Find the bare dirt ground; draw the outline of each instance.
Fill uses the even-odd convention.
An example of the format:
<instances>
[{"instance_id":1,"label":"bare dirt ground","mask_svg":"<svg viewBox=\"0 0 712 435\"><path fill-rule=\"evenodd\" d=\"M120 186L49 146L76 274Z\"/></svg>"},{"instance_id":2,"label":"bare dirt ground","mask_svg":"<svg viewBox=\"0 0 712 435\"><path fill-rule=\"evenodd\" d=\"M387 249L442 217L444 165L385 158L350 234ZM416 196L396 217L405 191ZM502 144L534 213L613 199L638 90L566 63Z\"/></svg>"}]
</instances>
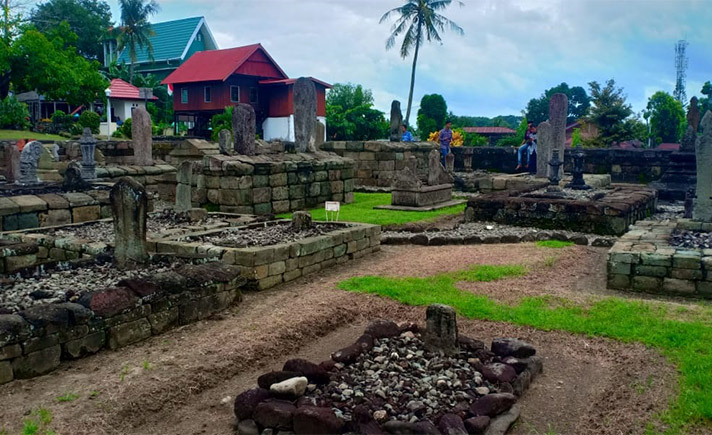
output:
<instances>
[{"instance_id":1,"label":"bare dirt ground","mask_svg":"<svg viewBox=\"0 0 712 435\"><path fill-rule=\"evenodd\" d=\"M280 367L286 359L299 356L316 362L329 358L330 353L354 341L370 319L382 317L400 321L424 322L424 307L407 307L375 296L338 291L337 282L355 275L422 276L463 268L470 264L528 264L530 272L527 276L490 283L463 284L463 288L510 302L527 295L552 294L580 300L611 293L605 289L605 248L572 247L561 250L542 249L530 244L514 245L452 246L434 247L384 246L381 253L260 293L246 293L243 303L206 321L189 325L116 352L105 351L88 358L63 364L60 369L46 376L0 386L0 434L5 427L9 434L19 433L25 416L41 407L51 411L54 419L51 426L58 434L231 434L233 429L232 399L241 391L255 385L258 374ZM645 424L666 407L676 393L677 371L657 353L642 346L490 322L459 319L460 329L464 334L487 341L496 336L516 336L532 342L544 359L544 373L521 400L523 412L514 434L600 434L645 433ZM80 395L75 401L59 403L56 398L69 392Z\"/></svg>"}]
</instances>

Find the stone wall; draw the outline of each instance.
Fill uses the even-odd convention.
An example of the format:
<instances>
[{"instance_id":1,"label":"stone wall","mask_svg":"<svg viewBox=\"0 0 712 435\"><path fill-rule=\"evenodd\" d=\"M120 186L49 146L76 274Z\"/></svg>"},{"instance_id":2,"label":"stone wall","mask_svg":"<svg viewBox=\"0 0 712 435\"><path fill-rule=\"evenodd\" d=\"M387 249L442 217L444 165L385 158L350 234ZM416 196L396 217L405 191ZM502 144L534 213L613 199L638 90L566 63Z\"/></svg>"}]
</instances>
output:
<instances>
[{"instance_id":1,"label":"stone wall","mask_svg":"<svg viewBox=\"0 0 712 435\"><path fill-rule=\"evenodd\" d=\"M430 142L417 142L353 141L334 141L325 143L320 146L322 150L332 152L354 161L354 183L357 188L381 188L389 192L396 173L406 167L406 163L412 155L417 158L418 175L423 179L427 178L428 168L428 154L434 149L438 149L438 145Z\"/></svg>"},{"instance_id":2,"label":"stone wall","mask_svg":"<svg viewBox=\"0 0 712 435\"><path fill-rule=\"evenodd\" d=\"M176 179L177 169L173 166L167 165L137 166L133 165L123 165L119 166L105 166L96 168L97 182L108 182L112 183L124 176L130 176L143 185L148 193L156 194L163 200L171 201L175 199Z\"/></svg>"},{"instance_id":3,"label":"stone wall","mask_svg":"<svg viewBox=\"0 0 712 435\"><path fill-rule=\"evenodd\" d=\"M604 149L597 149L583 148L585 155L585 161L584 172L592 174L611 174L613 182L622 183L645 183L659 179L663 173L670 165L670 157L673 151L652 149L648 150ZM517 164L516 149L512 147L454 147L453 152L455 156L455 171L465 171L465 152L472 152L472 165L470 169L481 170L504 173L513 173ZM570 172L573 166L571 149L565 149L565 171Z\"/></svg>"},{"instance_id":4,"label":"stone wall","mask_svg":"<svg viewBox=\"0 0 712 435\"><path fill-rule=\"evenodd\" d=\"M669 240L672 233L676 228L698 231L712 231L712 224L700 223L688 220L681 220L676 222L641 221L631 228L629 232L622 236L609 251L607 261L608 287L612 289L690 297L712 299L712 249L693 249L670 246Z\"/></svg>"},{"instance_id":5,"label":"stone wall","mask_svg":"<svg viewBox=\"0 0 712 435\"><path fill-rule=\"evenodd\" d=\"M0 315L0 385L16 379L25 379L49 373L59 367L61 361L80 358L105 348L116 349L145 340L173 328L203 319L241 300L240 288L244 283L236 268L217 263L207 263L200 265L185 265L173 271L156 274L144 279L125 280L112 287L85 293L75 302L37 305L18 313Z\"/></svg>"},{"instance_id":6,"label":"stone wall","mask_svg":"<svg viewBox=\"0 0 712 435\"><path fill-rule=\"evenodd\" d=\"M491 221L511 225L575 231L607 235L623 235L632 224L653 214L657 205L657 191L650 188L622 184L612 185L613 189L597 200L578 200L523 196L542 186L535 186L518 191L508 191L483 195L471 198L465 211L466 222L483 221Z\"/></svg>"},{"instance_id":7,"label":"stone wall","mask_svg":"<svg viewBox=\"0 0 712 435\"><path fill-rule=\"evenodd\" d=\"M167 240L154 242L156 252L192 256L196 254L202 254L221 259L223 263L238 266L242 269L242 276L248 279L247 287L262 290L346 262L380 250L381 226L365 224L343 224L343 228L323 235L304 239L294 242L261 247L237 248L222 247L196 242L188 242L182 241L191 234L183 235L180 240ZM219 233L223 230L215 230L192 234L194 236ZM247 225L247 229L264 227L265 223ZM286 221L272 221L273 224Z\"/></svg>"},{"instance_id":8,"label":"stone wall","mask_svg":"<svg viewBox=\"0 0 712 435\"><path fill-rule=\"evenodd\" d=\"M196 205L212 207L229 213L266 215L274 213L281 213L315 207L326 201L353 202L354 176L354 162L331 153L318 152L313 154L299 153L268 154L255 156L233 156L217 155L204 157L202 175L193 177L193 183L196 187L193 198Z\"/></svg>"},{"instance_id":9,"label":"stone wall","mask_svg":"<svg viewBox=\"0 0 712 435\"><path fill-rule=\"evenodd\" d=\"M90 221L111 216L108 190L93 190L85 193L67 193L32 195L23 195L8 197L0 197L0 213L1 221L0 231L4 232L32 228L45 227Z\"/></svg>"}]
</instances>

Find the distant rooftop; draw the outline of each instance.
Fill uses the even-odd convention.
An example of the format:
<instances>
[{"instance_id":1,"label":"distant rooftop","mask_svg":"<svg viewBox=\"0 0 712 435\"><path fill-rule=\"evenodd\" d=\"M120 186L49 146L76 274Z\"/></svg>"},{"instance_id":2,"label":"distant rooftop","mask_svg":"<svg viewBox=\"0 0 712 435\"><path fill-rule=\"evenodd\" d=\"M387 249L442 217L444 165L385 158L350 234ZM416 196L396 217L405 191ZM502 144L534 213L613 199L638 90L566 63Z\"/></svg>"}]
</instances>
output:
<instances>
[{"instance_id":1,"label":"distant rooftop","mask_svg":"<svg viewBox=\"0 0 712 435\"><path fill-rule=\"evenodd\" d=\"M463 129L466 133L489 134L516 134L516 131L510 128L504 127L464 127Z\"/></svg>"}]
</instances>

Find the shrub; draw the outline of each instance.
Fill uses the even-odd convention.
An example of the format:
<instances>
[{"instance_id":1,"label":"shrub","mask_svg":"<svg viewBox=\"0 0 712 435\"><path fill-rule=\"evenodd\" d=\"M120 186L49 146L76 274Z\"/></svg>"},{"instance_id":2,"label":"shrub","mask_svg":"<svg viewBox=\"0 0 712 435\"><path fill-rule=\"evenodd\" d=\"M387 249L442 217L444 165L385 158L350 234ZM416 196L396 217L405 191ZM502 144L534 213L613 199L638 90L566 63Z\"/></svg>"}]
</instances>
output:
<instances>
[{"instance_id":1,"label":"shrub","mask_svg":"<svg viewBox=\"0 0 712 435\"><path fill-rule=\"evenodd\" d=\"M4 100L0 100L0 128L21 129L27 129L29 126L29 112L26 104L19 102L16 98L8 96Z\"/></svg>"},{"instance_id":2,"label":"shrub","mask_svg":"<svg viewBox=\"0 0 712 435\"><path fill-rule=\"evenodd\" d=\"M96 113L91 111L85 110L87 111L82 112L80 116L78 121L79 125L83 128L90 128L93 134L98 134L99 132L100 120L100 116Z\"/></svg>"},{"instance_id":3,"label":"shrub","mask_svg":"<svg viewBox=\"0 0 712 435\"><path fill-rule=\"evenodd\" d=\"M229 130L232 134L232 118L233 106L229 106L225 108L224 112L214 115L211 119L211 129L212 127L211 139L214 143L219 141L219 132L224 129Z\"/></svg>"},{"instance_id":4,"label":"shrub","mask_svg":"<svg viewBox=\"0 0 712 435\"><path fill-rule=\"evenodd\" d=\"M131 118L126 119L123 123L117 130L122 136L123 137L131 139L132 137L132 122Z\"/></svg>"}]
</instances>

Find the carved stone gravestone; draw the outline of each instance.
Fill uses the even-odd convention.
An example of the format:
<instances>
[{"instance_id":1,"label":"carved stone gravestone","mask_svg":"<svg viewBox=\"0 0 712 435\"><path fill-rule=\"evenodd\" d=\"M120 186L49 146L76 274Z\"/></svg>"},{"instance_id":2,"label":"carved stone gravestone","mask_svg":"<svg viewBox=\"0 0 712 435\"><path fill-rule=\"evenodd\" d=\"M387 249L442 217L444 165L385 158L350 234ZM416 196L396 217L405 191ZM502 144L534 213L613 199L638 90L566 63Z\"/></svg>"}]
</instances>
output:
<instances>
[{"instance_id":1,"label":"carved stone gravestone","mask_svg":"<svg viewBox=\"0 0 712 435\"><path fill-rule=\"evenodd\" d=\"M132 112L131 122L132 132L132 139L134 151L135 164L139 166L149 166L153 165L152 152L152 128L150 115L143 107L137 107Z\"/></svg>"},{"instance_id":2,"label":"carved stone gravestone","mask_svg":"<svg viewBox=\"0 0 712 435\"><path fill-rule=\"evenodd\" d=\"M321 121L317 121L315 127L316 127L315 136L315 147L317 148L325 142L326 133L325 126Z\"/></svg>"},{"instance_id":3,"label":"carved stone gravestone","mask_svg":"<svg viewBox=\"0 0 712 435\"><path fill-rule=\"evenodd\" d=\"M63 190L68 192L77 191L82 191L87 190L91 184L84 180L82 174L82 167L77 161L72 161L67 167L65 171L62 186Z\"/></svg>"},{"instance_id":4,"label":"carved stone gravestone","mask_svg":"<svg viewBox=\"0 0 712 435\"><path fill-rule=\"evenodd\" d=\"M113 186L110 193L110 199L113 217L114 233L114 261L118 268L127 268L137 264L145 263L148 259L146 244L146 223L148 200L145 188L131 177L122 177Z\"/></svg>"},{"instance_id":5,"label":"carved stone gravestone","mask_svg":"<svg viewBox=\"0 0 712 435\"><path fill-rule=\"evenodd\" d=\"M96 173L95 169L96 165L95 160L95 156L96 140L91 132L91 128L85 128L79 141L81 149L82 156L81 173L81 177L86 180L92 180L96 178Z\"/></svg>"},{"instance_id":6,"label":"carved stone gravestone","mask_svg":"<svg viewBox=\"0 0 712 435\"><path fill-rule=\"evenodd\" d=\"M219 131L219 146L220 154L229 155L233 154L233 149L232 134L228 129L224 129Z\"/></svg>"},{"instance_id":7,"label":"carved stone gravestone","mask_svg":"<svg viewBox=\"0 0 712 435\"><path fill-rule=\"evenodd\" d=\"M17 184L27 185L38 184L40 181L37 175L37 170L40 156L44 149L42 144L37 141L32 141L25 145L20 154L20 175Z\"/></svg>"},{"instance_id":8,"label":"carved stone gravestone","mask_svg":"<svg viewBox=\"0 0 712 435\"><path fill-rule=\"evenodd\" d=\"M562 93L557 93L552 96L549 103L549 122L551 125L551 152L553 157L553 150L558 150L560 157L563 161L566 138L566 121L568 114L568 99L566 95ZM559 169L559 179L563 178L563 164Z\"/></svg>"},{"instance_id":9,"label":"carved stone gravestone","mask_svg":"<svg viewBox=\"0 0 712 435\"><path fill-rule=\"evenodd\" d=\"M420 180L417 176L411 169L408 165L406 167L397 173L395 180L394 187L397 189L415 189L419 188L423 185Z\"/></svg>"},{"instance_id":10,"label":"carved stone gravestone","mask_svg":"<svg viewBox=\"0 0 712 435\"><path fill-rule=\"evenodd\" d=\"M234 146L234 150L237 154L251 156L256 154L256 118L254 108L249 104L239 103L233 108L232 117L232 123Z\"/></svg>"},{"instance_id":11,"label":"carved stone gravestone","mask_svg":"<svg viewBox=\"0 0 712 435\"><path fill-rule=\"evenodd\" d=\"M681 141L681 151L691 152L695 151L695 146L700 119L700 114L697 97L692 97L689 106L688 105L687 120L688 125Z\"/></svg>"},{"instance_id":12,"label":"carved stone gravestone","mask_svg":"<svg viewBox=\"0 0 712 435\"><path fill-rule=\"evenodd\" d=\"M441 352L448 356L455 356L459 353L458 340L458 333L455 310L450 306L439 304L429 305L426 311L426 328L424 340L426 349L432 352Z\"/></svg>"},{"instance_id":13,"label":"carved stone gravestone","mask_svg":"<svg viewBox=\"0 0 712 435\"><path fill-rule=\"evenodd\" d=\"M296 231L303 231L309 229L312 225L312 218L310 213L306 211L295 211L292 216L291 224L292 228Z\"/></svg>"},{"instance_id":14,"label":"carved stone gravestone","mask_svg":"<svg viewBox=\"0 0 712 435\"><path fill-rule=\"evenodd\" d=\"M547 121L540 123L537 130L537 165L536 178L548 178L548 164L552 155L551 151L552 149L552 129L551 124Z\"/></svg>"},{"instance_id":15,"label":"carved stone gravestone","mask_svg":"<svg viewBox=\"0 0 712 435\"><path fill-rule=\"evenodd\" d=\"M429 155L429 160L428 185L432 186L446 184L453 184L453 178L443 167L440 160L441 156L439 150L432 150Z\"/></svg>"},{"instance_id":16,"label":"carved stone gravestone","mask_svg":"<svg viewBox=\"0 0 712 435\"><path fill-rule=\"evenodd\" d=\"M390 142L400 142L402 137L402 133L403 119L400 105L400 101L394 100L391 105L390 124Z\"/></svg>"},{"instance_id":17,"label":"carved stone gravestone","mask_svg":"<svg viewBox=\"0 0 712 435\"><path fill-rule=\"evenodd\" d=\"M177 174L176 197L176 202L175 206L176 210L181 211L189 210L192 206L191 198L192 199L191 187L192 179L192 162L187 161L180 164Z\"/></svg>"},{"instance_id":18,"label":"carved stone gravestone","mask_svg":"<svg viewBox=\"0 0 712 435\"><path fill-rule=\"evenodd\" d=\"M316 89L312 80L303 77L296 80L293 86L293 110L294 116L295 146L297 152L316 152L315 143L315 124L317 121L317 104Z\"/></svg>"},{"instance_id":19,"label":"carved stone gravestone","mask_svg":"<svg viewBox=\"0 0 712 435\"><path fill-rule=\"evenodd\" d=\"M450 152L445 156L446 168L447 172L451 174L454 173L454 166L455 158L454 153Z\"/></svg>"},{"instance_id":20,"label":"carved stone gravestone","mask_svg":"<svg viewBox=\"0 0 712 435\"><path fill-rule=\"evenodd\" d=\"M701 123L703 132L701 137L697 140L696 155L697 174L696 193L696 198L694 202L693 217L694 220L705 222L712 222L712 121L712 111L708 110L705 114Z\"/></svg>"},{"instance_id":21,"label":"carved stone gravestone","mask_svg":"<svg viewBox=\"0 0 712 435\"><path fill-rule=\"evenodd\" d=\"M6 148L5 155L5 164L6 170L5 175L7 182L12 182L19 181L20 175L20 157L21 155L19 150L15 144L11 144Z\"/></svg>"}]
</instances>

